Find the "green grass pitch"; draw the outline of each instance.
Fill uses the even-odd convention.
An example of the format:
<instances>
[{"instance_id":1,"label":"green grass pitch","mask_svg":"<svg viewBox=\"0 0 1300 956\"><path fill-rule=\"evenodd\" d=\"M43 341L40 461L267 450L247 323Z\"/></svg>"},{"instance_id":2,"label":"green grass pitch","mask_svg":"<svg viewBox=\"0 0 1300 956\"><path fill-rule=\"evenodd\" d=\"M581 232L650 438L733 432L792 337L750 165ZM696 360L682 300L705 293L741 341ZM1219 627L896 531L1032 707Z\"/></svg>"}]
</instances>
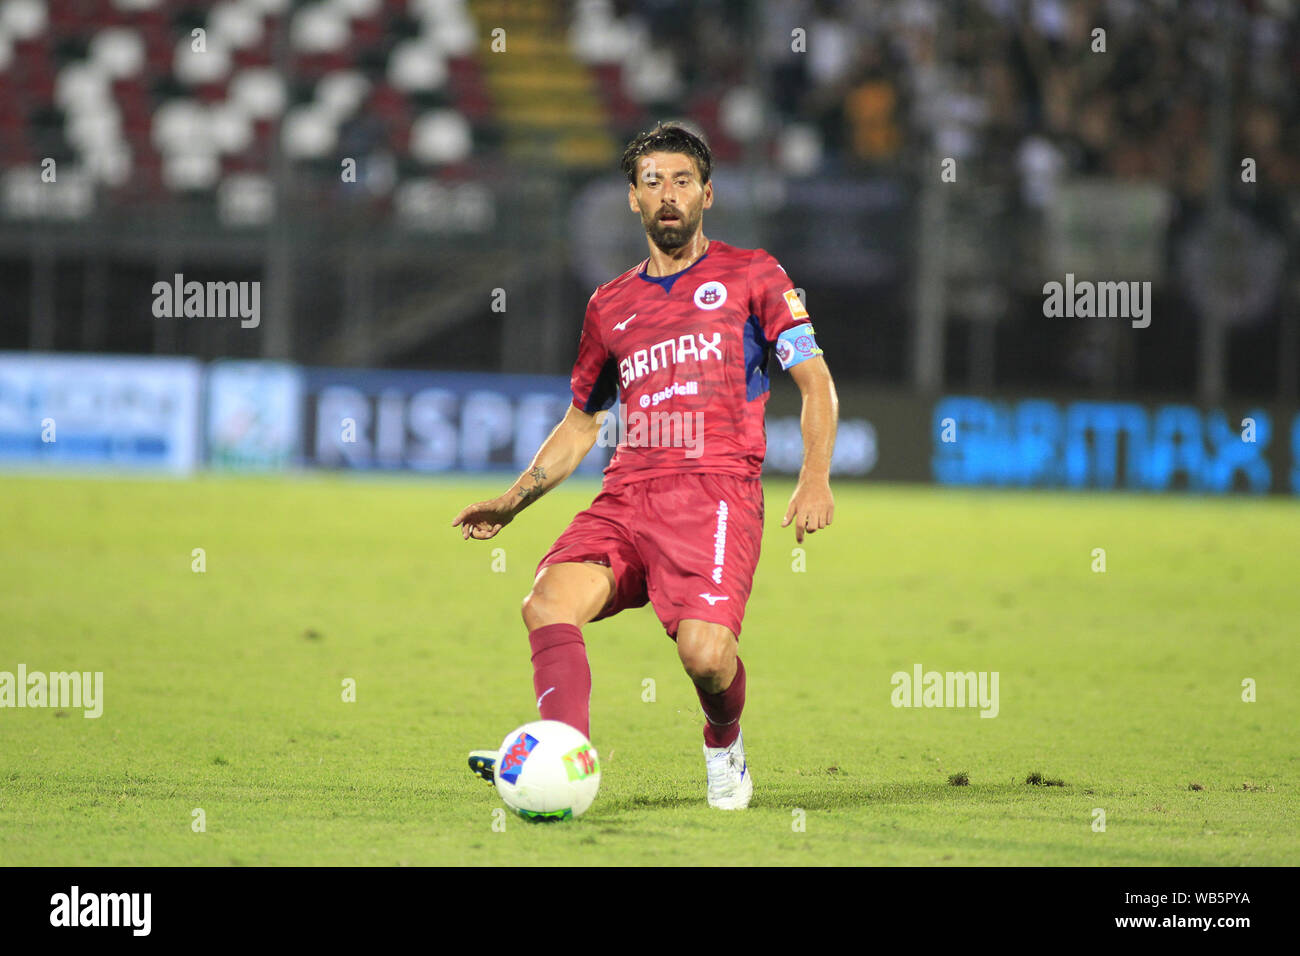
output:
<instances>
[{"instance_id":1,"label":"green grass pitch","mask_svg":"<svg viewBox=\"0 0 1300 956\"><path fill-rule=\"evenodd\" d=\"M1300 658L1300 509L1291 501L964 491L838 484L834 527L805 540L805 570L797 571L792 531L779 528L791 485L768 482L766 542L740 646L750 677L744 732L757 790L749 811L726 814L706 807L698 700L649 607L586 628L593 673L592 730L603 764L602 793L583 819L548 828L501 816L495 790L468 774L466 751L496 745L511 727L536 718L526 637L517 612L542 552L597 488L577 481L554 491L491 542L464 542L448 524L461 506L501 491L504 479L446 481L206 477L189 481L10 477L0 478L0 671L103 671L104 715L34 708L0 710L0 865L520 864L1293 865L1300 861L1297 803ZM999 714L990 720L969 709L892 707L890 675L919 664L926 670L999 672ZM1244 679L1255 680L1257 700L1242 701ZM1105 549L1106 572L1093 571L1095 548ZM344 680L355 680L356 702L343 702ZM1031 772L1063 786L1027 785ZM191 568L202 547L206 571Z\"/></svg>"}]
</instances>

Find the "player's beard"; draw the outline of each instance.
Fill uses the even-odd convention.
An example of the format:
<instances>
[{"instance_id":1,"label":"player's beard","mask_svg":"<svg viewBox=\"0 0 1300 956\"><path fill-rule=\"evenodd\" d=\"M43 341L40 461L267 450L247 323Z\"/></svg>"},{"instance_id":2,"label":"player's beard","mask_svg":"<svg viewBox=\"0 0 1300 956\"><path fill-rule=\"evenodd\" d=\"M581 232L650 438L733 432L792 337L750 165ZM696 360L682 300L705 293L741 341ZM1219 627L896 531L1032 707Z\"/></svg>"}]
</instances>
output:
<instances>
[{"instance_id":1,"label":"player's beard","mask_svg":"<svg viewBox=\"0 0 1300 956\"><path fill-rule=\"evenodd\" d=\"M676 223L666 224L659 219L662 208L652 215L642 214L643 224L647 234L659 249L666 253L674 252L684 246L698 231L702 217L702 208L697 210L693 216L685 210L674 206L674 212L680 217Z\"/></svg>"}]
</instances>

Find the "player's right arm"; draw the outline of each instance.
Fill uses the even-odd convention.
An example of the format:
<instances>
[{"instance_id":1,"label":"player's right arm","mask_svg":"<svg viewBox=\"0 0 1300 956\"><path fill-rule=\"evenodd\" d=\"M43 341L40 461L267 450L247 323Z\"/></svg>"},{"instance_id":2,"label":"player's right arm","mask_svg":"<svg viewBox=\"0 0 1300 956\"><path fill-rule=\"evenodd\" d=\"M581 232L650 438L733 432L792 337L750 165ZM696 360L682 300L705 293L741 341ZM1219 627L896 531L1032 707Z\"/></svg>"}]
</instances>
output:
<instances>
[{"instance_id":1,"label":"player's right arm","mask_svg":"<svg viewBox=\"0 0 1300 956\"><path fill-rule=\"evenodd\" d=\"M605 411L589 413L571 404L565 417L542 444L528 467L505 493L494 499L473 504L462 510L451 525L461 527L463 539L488 539L493 537L521 511L570 475L588 454L598 438Z\"/></svg>"},{"instance_id":2,"label":"player's right arm","mask_svg":"<svg viewBox=\"0 0 1300 956\"><path fill-rule=\"evenodd\" d=\"M588 302L576 360L570 382L573 400L564 418L543 443L528 468L506 493L490 501L480 502L463 509L452 524L462 528L463 538L487 539L493 537L521 511L571 474L586 456L597 440L606 411L615 401L617 389L616 369L613 357L603 343L599 328L598 291Z\"/></svg>"}]
</instances>

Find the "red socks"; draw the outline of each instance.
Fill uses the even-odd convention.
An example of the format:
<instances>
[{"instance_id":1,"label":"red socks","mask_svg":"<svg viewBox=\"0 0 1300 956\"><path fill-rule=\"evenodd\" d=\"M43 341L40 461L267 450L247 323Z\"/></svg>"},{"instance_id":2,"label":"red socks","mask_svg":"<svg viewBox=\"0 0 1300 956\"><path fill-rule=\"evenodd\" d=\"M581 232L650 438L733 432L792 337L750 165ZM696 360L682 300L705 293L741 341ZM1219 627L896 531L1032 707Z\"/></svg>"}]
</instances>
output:
<instances>
[{"instance_id":1,"label":"red socks","mask_svg":"<svg viewBox=\"0 0 1300 956\"><path fill-rule=\"evenodd\" d=\"M534 629L529 635L534 673L534 687L541 719L563 721L590 737L589 723L591 675L581 631L577 626L569 624L553 624ZM719 694L709 694L695 687L707 721L703 731L706 745L711 748L729 747L740 733L739 720L745 703L746 675L743 663L738 657L736 674L729 687Z\"/></svg>"},{"instance_id":2,"label":"red socks","mask_svg":"<svg viewBox=\"0 0 1300 956\"><path fill-rule=\"evenodd\" d=\"M705 745L712 748L729 747L736 739L740 732L739 720L744 707L746 682L744 664L738 657L735 677L729 687L719 694L707 694L696 685L697 694L707 721L704 730Z\"/></svg>"},{"instance_id":3,"label":"red socks","mask_svg":"<svg viewBox=\"0 0 1300 956\"><path fill-rule=\"evenodd\" d=\"M535 629L529 633L534 673L534 687L541 719L562 721L574 727L590 738L589 721L591 678L589 665L580 629L572 624L552 624Z\"/></svg>"}]
</instances>

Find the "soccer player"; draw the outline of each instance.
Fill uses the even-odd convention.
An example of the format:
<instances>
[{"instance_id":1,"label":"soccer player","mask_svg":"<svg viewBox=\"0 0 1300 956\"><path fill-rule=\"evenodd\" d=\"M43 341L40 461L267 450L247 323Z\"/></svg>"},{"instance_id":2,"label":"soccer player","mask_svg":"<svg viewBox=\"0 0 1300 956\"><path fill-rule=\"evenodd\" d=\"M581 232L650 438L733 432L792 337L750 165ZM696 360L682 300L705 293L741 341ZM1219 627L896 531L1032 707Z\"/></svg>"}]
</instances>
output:
<instances>
[{"instance_id":1,"label":"soccer player","mask_svg":"<svg viewBox=\"0 0 1300 956\"><path fill-rule=\"evenodd\" d=\"M537 705L542 718L564 721L589 736L590 671L581 629L590 623L651 602L696 689L706 721L703 729L708 803L720 809L745 809L753 791L739 723L745 701L746 674L737 645L760 549L764 510L760 473L765 454L764 412L769 391L769 357L773 352L802 392L803 465L781 527L793 524L796 541L831 524L834 503L828 479L839 402L803 303L780 264L764 250L738 248L703 235L702 216L713 204L710 149L683 127L661 124L633 139L623 154L629 205L645 228L650 256L639 265L596 289L587 306L571 382L572 404L524 473L501 497L467 506L453 520L465 539L491 539L524 509L573 472L608 425L621 436L593 505L577 515L542 559L522 609L531 647ZM470 768L492 781L495 753L476 750Z\"/></svg>"}]
</instances>

